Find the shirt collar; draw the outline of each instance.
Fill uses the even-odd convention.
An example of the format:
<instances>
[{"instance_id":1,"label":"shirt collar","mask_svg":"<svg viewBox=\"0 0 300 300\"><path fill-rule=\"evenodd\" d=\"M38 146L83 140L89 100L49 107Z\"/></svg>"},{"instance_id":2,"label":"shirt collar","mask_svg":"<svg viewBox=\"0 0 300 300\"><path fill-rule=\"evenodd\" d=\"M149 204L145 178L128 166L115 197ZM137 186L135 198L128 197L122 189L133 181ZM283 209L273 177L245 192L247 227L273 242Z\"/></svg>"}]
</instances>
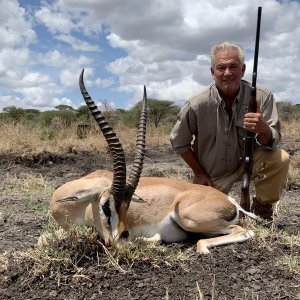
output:
<instances>
[{"instance_id":1,"label":"shirt collar","mask_svg":"<svg viewBox=\"0 0 300 300\"><path fill-rule=\"evenodd\" d=\"M218 103L223 107L225 107L225 103L221 96L220 95L218 90L215 84L214 85L214 90L216 97ZM234 105L235 104L239 103L241 96L243 92L242 89L244 88L241 82L240 85L239 91L234 101Z\"/></svg>"}]
</instances>

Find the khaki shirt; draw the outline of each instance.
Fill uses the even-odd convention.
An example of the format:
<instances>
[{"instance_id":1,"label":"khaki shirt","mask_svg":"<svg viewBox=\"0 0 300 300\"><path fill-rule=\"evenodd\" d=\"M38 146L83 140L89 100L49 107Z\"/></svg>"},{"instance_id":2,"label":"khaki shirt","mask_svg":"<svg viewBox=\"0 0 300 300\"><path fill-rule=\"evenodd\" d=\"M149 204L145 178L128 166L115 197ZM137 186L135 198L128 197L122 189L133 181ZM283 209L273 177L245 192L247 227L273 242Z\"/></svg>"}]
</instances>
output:
<instances>
[{"instance_id":1,"label":"khaki shirt","mask_svg":"<svg viewBox=\"0 0 300 300\"><path fill-rule=\"evenodd\" d=\"M215 178L223 177L236 171L240 166L242 162L243 152L243 139L245 136L245 131L243 127L244 114L246 113L252 84L242 79L239 92L232 107L232 116L230 121L228 114L224 109L225 105L219 94L215 84L205 88L185 103L177 117L177 121L171 133L171 143L173 147L178 154L183 154L190 149L193 150L199 162L210 176L210 177ZM257 88L257 101L264 119L272 129L273 141L270 146L265 148L273 149L278 145L280 138L280 126L275 101L272 93L263 87L258 85Z\"/></svg>"}]
</instances>

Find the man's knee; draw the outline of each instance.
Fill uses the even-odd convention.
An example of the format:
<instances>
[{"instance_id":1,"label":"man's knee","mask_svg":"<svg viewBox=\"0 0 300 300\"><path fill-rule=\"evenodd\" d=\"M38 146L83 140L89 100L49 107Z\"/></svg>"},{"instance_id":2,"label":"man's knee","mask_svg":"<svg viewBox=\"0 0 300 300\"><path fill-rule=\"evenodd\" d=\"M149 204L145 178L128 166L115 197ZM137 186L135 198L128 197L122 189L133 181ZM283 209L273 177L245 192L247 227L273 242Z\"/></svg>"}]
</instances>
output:
<instances>
[{"instance_id":1,"label":"man's knee","mask_svg":"<svg viewBox=\"0 0 300 300\"><path fill-rule=\"evenodd\" d=\"M260 169L261 170L262 170L268 167L272 169L273 171L277 170L280 172L287 173L290 161L289 156L289 155L286 151L279 148L277 148L273 150L261 150L255 151L254 162L256 170Z\"/></svg>"},{"instance_id":2,"label":"man's knee","mask_svg":"<svg viewBox=\"0 0 300 300\"><path fill-rule=\"evenodd\" d=\"M275 152L274 155L275 156L273 159L274 167L281 173L286 177L288 173L289 163L290 163L289 154L284 150L278 148L273 151Z\"/></svg>"},{"instance_id":3,"label":"man's knee","mask_svg":"<svg viewBox=\"0 0 300 300\"><path fill-rule=\"evenodd\" d=\"M283 168L288 169L290 162L289 154L285 151L281 149L277 149L280 151L281 157L281 163L283 167Z\"/></svg>"},{"instance_id":4,"label":"man's knee","mask_svg":"<svg viewBox=\"0 0 300 300\"><path fill-rule=\"evenodd\" d=\"M254 165L254 182L255 184L257 197L259 198L262 203L274 203L279 200L280 196L285 185L288 173L289 161L289 156L287 152L281 149L275 149L271 151L261 150L256 153L256 159Z\"/></svg>"}]
</instances>

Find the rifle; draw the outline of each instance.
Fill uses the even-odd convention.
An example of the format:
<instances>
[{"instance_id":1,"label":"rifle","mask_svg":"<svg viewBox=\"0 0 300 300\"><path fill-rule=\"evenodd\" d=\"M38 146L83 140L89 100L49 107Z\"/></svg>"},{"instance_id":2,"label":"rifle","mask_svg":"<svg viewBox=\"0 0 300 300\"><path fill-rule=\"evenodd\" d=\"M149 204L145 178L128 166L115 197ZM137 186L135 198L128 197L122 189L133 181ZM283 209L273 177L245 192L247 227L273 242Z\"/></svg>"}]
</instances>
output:
<instances>
[{"instance_id":1,"label":"rifle","mask_svg":"<svg viewBox=\"0 0 300 300\"><path fill-rule=\"evenodd\" d=\"M249 189L252 172L253 158L253 154L255 142L255 135L253 132L247 131L244 140L244 158L243 156L244 171L242 180L241 199L240 206L246 210L246 211L250 211L250 198ZM255 48L254 57L254 61L252 77L252 83L250 96L248 106L248 112L257 112L256 90L257 70L258 59L259 45L260 29L261 17L261 12L262 8L258 7L257 21L256 34Z\"/></svg>"}]
</instances>

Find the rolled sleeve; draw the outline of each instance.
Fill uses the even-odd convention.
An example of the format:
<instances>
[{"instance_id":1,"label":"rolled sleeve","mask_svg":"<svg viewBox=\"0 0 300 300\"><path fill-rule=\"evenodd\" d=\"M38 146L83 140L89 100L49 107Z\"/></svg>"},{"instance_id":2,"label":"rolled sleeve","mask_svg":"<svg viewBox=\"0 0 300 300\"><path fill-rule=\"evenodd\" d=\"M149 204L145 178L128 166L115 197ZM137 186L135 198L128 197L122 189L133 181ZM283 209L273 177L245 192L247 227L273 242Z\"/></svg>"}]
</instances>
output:
<instances>
[{"instance_id":1,"label":"rolled sleeve","mask_svg":"<svg viewBox=\"0 0 300 300\"><path fill-rule=\"evenodd\" d=\"M258 140L256 141L258 146L263 148L266 149L270 149L270 150L274 149L278 146L281 139L280 126L276 104L274 97L272 93L264 89L265 90L261 90L261 94L262 96L259 102L261 103L261 109L263 116L264 119L270 127L270 128L272 132L272 142L268 145L261 145Z\"/></svg>"},{"instance_id":2,"label":"rolled sleeve","mask_svg":"<svg viewBox=\"0 0 300 300\"><path fill-rule=\"evenodd\" d=\"M275 129L271 127L272 135L272 140L270 144L268 145L262 145L259 141L257 137L256 138L256 142L257 146L266 150L271 150L275 149L278 145L280 140L280 134Z\"/></svg>"},{"instance_id":3,"label":"rolled sleeve","mask_svg":"<svg viewBox=\"0 0 300 300\"><path fill-rule=\"evenodd\" d=\"M191 149L191 144L193 140L195 132L195 128L192 124L196 125L196 118L193 112L190 108L189 103L186 103L182 108L180 112L177 117L177 121L171 132L170 137L171 144L175 151L179 154L183 154L187 152L187 151Z\"/></svg>"}]
</instances>

